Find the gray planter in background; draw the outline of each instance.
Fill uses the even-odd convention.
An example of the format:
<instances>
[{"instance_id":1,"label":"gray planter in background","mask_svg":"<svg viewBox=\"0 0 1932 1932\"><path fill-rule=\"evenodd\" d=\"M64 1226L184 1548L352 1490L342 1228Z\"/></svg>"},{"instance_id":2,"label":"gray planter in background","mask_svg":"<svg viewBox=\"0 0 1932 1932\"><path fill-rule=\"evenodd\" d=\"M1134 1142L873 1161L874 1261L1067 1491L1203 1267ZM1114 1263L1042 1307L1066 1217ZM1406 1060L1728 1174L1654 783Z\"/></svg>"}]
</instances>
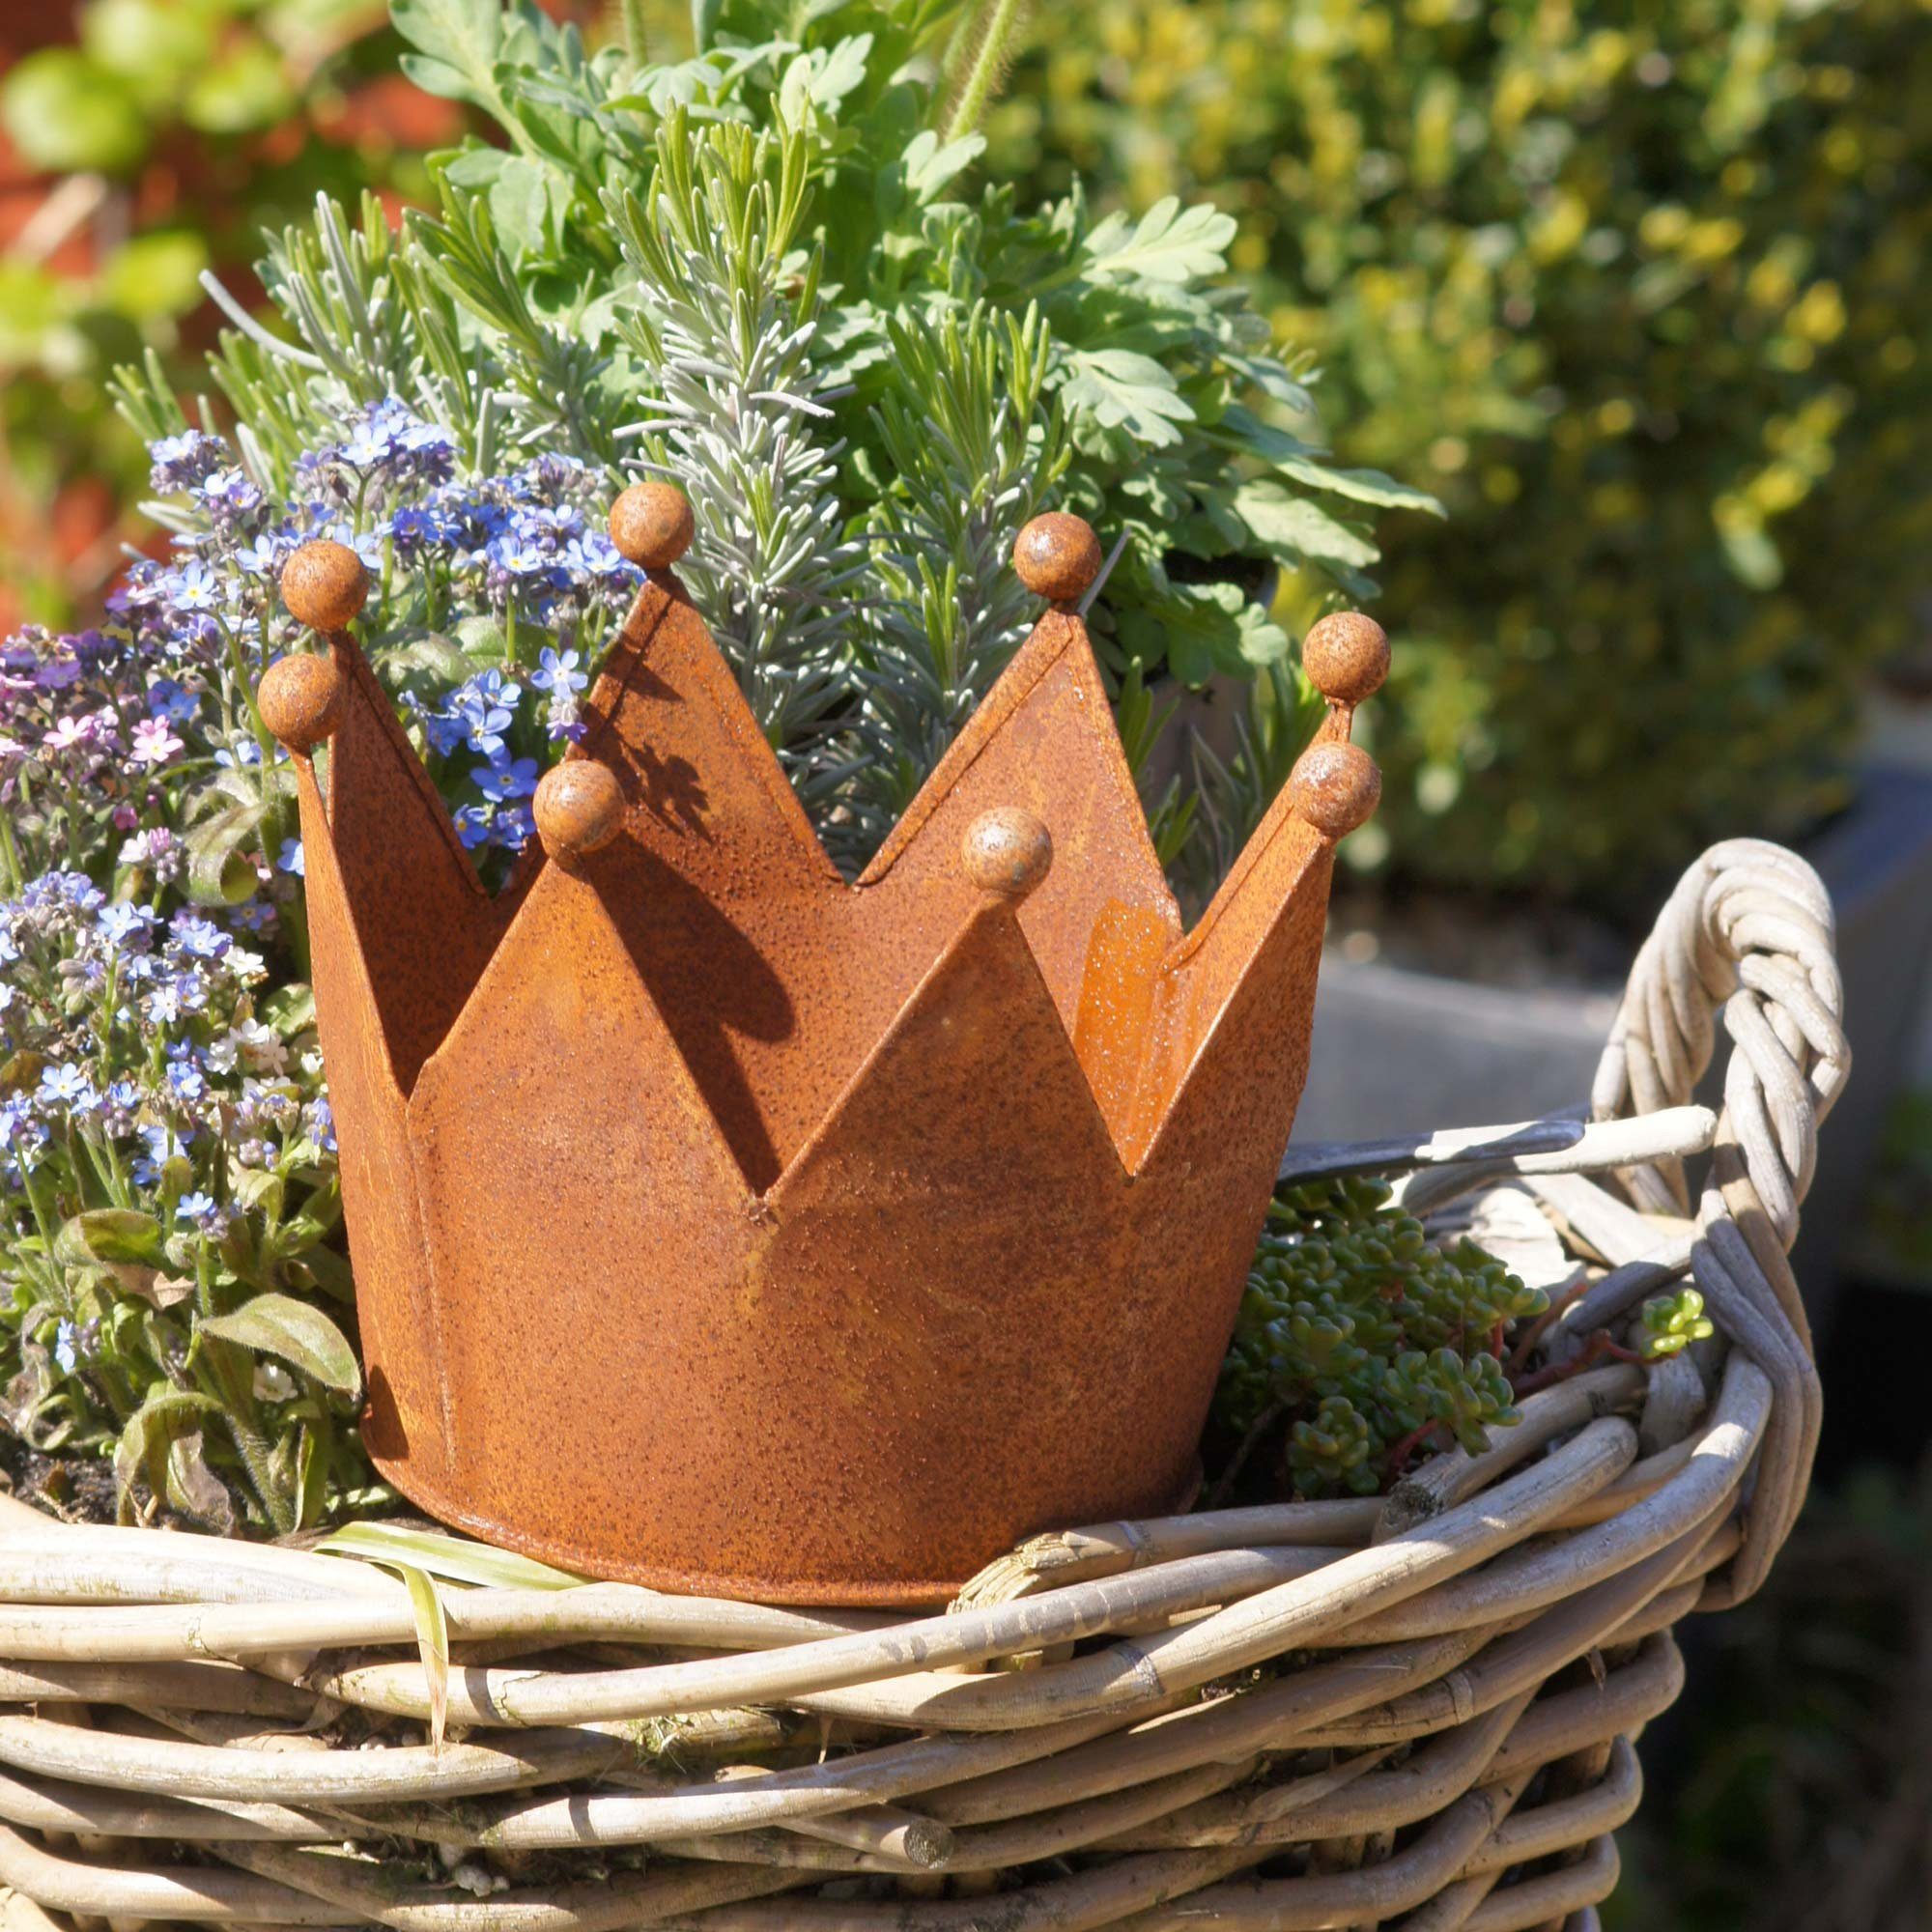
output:
<instances>
[{"instance_id":1,"label":"gray planter in background","mask_svg":"<svg viewBox=\"0 0 1932 1932\"><path fill-rule=\"evenodd\" d=\"M1506 1122L1574 1107L1585 1100L1621 989L1617 985L1523 991L1346 960L1332 951L1323 962L1316 1008L1310 1075L1295 1124L1296 1141L1366 1139L1437 1127ZM1881 769L1863 773L1857 804L1805 846L1833 897L1854 1062L1851 1085L1821 1134L1819 1170L1806 1206L1796 1265L1818 1323L1828 1317L1841 1243L1856 1213L1886 1112L1907 1070L1932 956L1932 775ZM1716 1102L1719 1072L1714 1071L1703 1097Z\"/></svg>"}]
</instances>

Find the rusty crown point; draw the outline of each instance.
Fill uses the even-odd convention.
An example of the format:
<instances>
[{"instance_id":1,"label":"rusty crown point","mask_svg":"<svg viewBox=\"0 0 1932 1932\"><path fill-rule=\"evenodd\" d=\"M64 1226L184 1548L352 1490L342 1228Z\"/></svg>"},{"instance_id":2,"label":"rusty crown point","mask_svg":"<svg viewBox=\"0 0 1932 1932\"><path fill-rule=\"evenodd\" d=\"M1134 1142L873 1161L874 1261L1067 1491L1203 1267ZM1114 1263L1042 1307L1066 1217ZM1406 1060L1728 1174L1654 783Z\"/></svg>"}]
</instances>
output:
<instances>
[{"instance_id":1,"label":"rusty crown point","mask_svg":"<svg viewBox=\"0 0 1932 1932\"><path fill-rule=\"evenodd\" d=\"M648 571L670 569L687 551L695 535L695 518L689 498L674 485L657 480L631 485L614 500L610 517L610 535L614 546L628 560Z\"/></svg>"},{"instance_id":2,"label":"rusty crown point","mask_svg":"<svg viewBox=\"0 0 1932 1932\"><path fill-rule=\"evenodd\" d=\"M1346 741L1321 741L1308 748L1296 762L1290 777L1291 798L1297 815L1329 840L1337 840L1358 828L1372 814L1379 799L1381 782L1378 767L1365 750Z\"/></svg>"},{"instance_id":3,"label":"rusty crown point","mask_svg":"<svg viewBox=\"0 0 1932 1932\"><path fill-rule=\"evenodd\" d=\"M1362 612L1347 611L1330 613L1314 624L1305 635L1302 649L1303 668L1316 687L1329 701L1352 706L1367 699L1380 688L1387 675L1392 655L1383 627Z\"/></svg>"},{"instance_id":4,"label":"rusty crown point","mask_svg":"<svg viewBox=\"0 0 1932 1932\"><path fill-rule=\"evenodd\" d=\"M966 876L978 890L1000 898L1022 901L1045 880L1053 861L1053 844L1047 826L1033 813L1021 808L1001 807L980 813L968 826L961 842L961 864Z\"/></svg>"},{"instance_id":5,"label":"rusty crown point","mask_svg":"<svg viewBox=\"0 0 1932 1932\"><path fill-rule=\"evenodd\" d=\"M622 829L626 806L618 781L608 766L590 759L573 758L550 770L539 782L532 801L532 815L545 851L552 858L567 865L611 843Z\"/></svg>"},{"instance_id":6,"label":"rusty crown point","mask_svg":"<svg viewBox=\"0 0 1932 1932\"><path fill-rule=\"evenodd\" d=\"M264 725L290 751L304 754L335 733L342 716L343 693L341 676L330 656L298 653L277 661L265 672L257 691L257 704Z\"/></svg>"},{"instance_id":7,"label":"rusty crown point","mask_svg":"<svg viewBox=\"0 0 1932 1932\"><path fill-rule=\"evenodd\" d=\"M1096 533L1083 518L1067 512L1050 512L1035 517L1018 533L1012 553L1013 567L1030 592L1057 605L1076 604L1095 582L1102 565L1102 554Z\"/></svg>"},{"instance_id":8,"label":"rusty crown point","mask_svg":"<svg viewBox=\"0 0 1932 1932\"><path fill-rule=\"evenodd\" d=\"M363 607L368 592L367 573L356 551L333 540L316 540L300 545L285 562L279 579L283 599L292 615L306 627L327 634L344 630Z\"/></svg>"}]
</instances>

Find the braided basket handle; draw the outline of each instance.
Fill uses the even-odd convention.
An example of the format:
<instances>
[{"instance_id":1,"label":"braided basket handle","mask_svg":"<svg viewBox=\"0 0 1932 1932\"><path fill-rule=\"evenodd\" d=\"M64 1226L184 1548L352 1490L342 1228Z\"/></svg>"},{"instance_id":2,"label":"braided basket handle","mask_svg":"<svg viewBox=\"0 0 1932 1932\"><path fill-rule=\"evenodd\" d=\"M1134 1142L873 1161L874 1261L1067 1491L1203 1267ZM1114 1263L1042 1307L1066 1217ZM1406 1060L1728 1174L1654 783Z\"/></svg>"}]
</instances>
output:
<instances>
[{"instance_id":1,"label":"braided basket handle","mask_svg":"<svg viewBox=\"0 0 1932 1932\"><path fill-rule=\"evenodd\" d=\"M1691 1273L1716 1324L1771 1378L1776 1398L1746 1519L1746 1539L1726 1585L1706 1595L1709 1607L1743 1600L1761 1584L1802 1504L1818 1440L1823 1405L1808 1322L1787 1257L1815 1169L1817 1130L1841 1090L1850 1066L1831 900L1812 867L1785 848L1756 839L1715 845L1686 873L1638 954L1592 1090L1592 1117L1605 1120L1685 1103L1712 1059L1719 1012L1732 1044L1710 1174L1695 1208ZM1628 1169L1620 1179L1634 1207L1681 1216L1694 1211L1681 1162Z\"/></svg>"}]
</instances>

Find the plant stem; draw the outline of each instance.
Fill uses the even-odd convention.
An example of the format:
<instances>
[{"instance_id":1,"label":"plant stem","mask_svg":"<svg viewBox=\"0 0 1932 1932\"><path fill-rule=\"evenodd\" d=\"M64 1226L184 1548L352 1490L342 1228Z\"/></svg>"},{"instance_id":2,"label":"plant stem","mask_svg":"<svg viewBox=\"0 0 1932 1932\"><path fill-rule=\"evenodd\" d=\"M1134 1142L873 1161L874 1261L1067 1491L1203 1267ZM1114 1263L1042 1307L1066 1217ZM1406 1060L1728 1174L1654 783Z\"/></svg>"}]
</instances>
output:
<instances>
[{"instance_id":1,"label":"plant stem","mask_svg":"<svg viewBox=\"0 0 1932 1932\"><path fill-rule=\"evenodd\" d=\"M1606 1356L1616 1361L1646 1366L1641 1355L1615 1343L1606 1331L1600 1330L1592 1334L1583 1350L1567 1362L1550 1364L1514 1382L1513 1395L1519 1400L1563 1381L1594 1366Z\"/></svg>"},{"instance_id":2,"label":"plant stem","mask_svg":"<svg viewBox=\"0 0 1932 1932\"><path fill-rule=\"evenodd\" d=\"M649 66L648 37L642 0L619 0L618 9L623 43L634 72Z\"/></svg>"},{"instance_id":3,"label":"plant stem","mask_svg":"<svg viewBox=\"0 0 1932 1932\"><path fill-rule=\"evenodd\" d=\"M954 71L943 140L951 143L977 131L993 101L1002 92L1031 9L1031 0L982 0L967 38L955 45L964 71Z\"/></svg>"}]
</instances>

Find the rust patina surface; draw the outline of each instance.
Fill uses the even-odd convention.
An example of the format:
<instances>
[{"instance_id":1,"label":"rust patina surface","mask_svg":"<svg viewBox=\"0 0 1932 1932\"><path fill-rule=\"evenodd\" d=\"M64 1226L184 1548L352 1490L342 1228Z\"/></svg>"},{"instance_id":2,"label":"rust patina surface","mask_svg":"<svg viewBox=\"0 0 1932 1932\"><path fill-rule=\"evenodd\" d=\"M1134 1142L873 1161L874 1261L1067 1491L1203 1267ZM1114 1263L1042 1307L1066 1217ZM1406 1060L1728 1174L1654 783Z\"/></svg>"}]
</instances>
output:
<instances>
[{"instance_id":1,"label":"rust patina surface","mask_svg":"<svg viewBox=\"0 0 1932 1932\"><path fill-rule=\"evenodd\" d=\"M1315 627L1305 657L1331 708L1321 732L1200 923L1186 932L1152 848L1081 616L1101 549L1078 518L1046 517L1021 533L1015 566L1051 606L859 882L833 867L672 567L693 534L681 496L647 484L619 499L611 533L647 578L587 706L588 733L535 799L542 850L497 897L484 892L409 740L346 629L360 599L353 554L310 545L284 575L289 609L327 637L327 657L284 660L263 681L262 713L296 757L320 1013L371 1387L368 1446L396 1487L447 1520L569 1568L661 1587L811 1603L940 1601L1015 1538L1052 1524L1161 1512L1188 1494L1197 1442L1302 1082L1334 843L1374 809L1377 769L1348 739L1351 707L1380 683L1387 648L1378 628L1350 612Z\"/></svg>"}]
</instances>

